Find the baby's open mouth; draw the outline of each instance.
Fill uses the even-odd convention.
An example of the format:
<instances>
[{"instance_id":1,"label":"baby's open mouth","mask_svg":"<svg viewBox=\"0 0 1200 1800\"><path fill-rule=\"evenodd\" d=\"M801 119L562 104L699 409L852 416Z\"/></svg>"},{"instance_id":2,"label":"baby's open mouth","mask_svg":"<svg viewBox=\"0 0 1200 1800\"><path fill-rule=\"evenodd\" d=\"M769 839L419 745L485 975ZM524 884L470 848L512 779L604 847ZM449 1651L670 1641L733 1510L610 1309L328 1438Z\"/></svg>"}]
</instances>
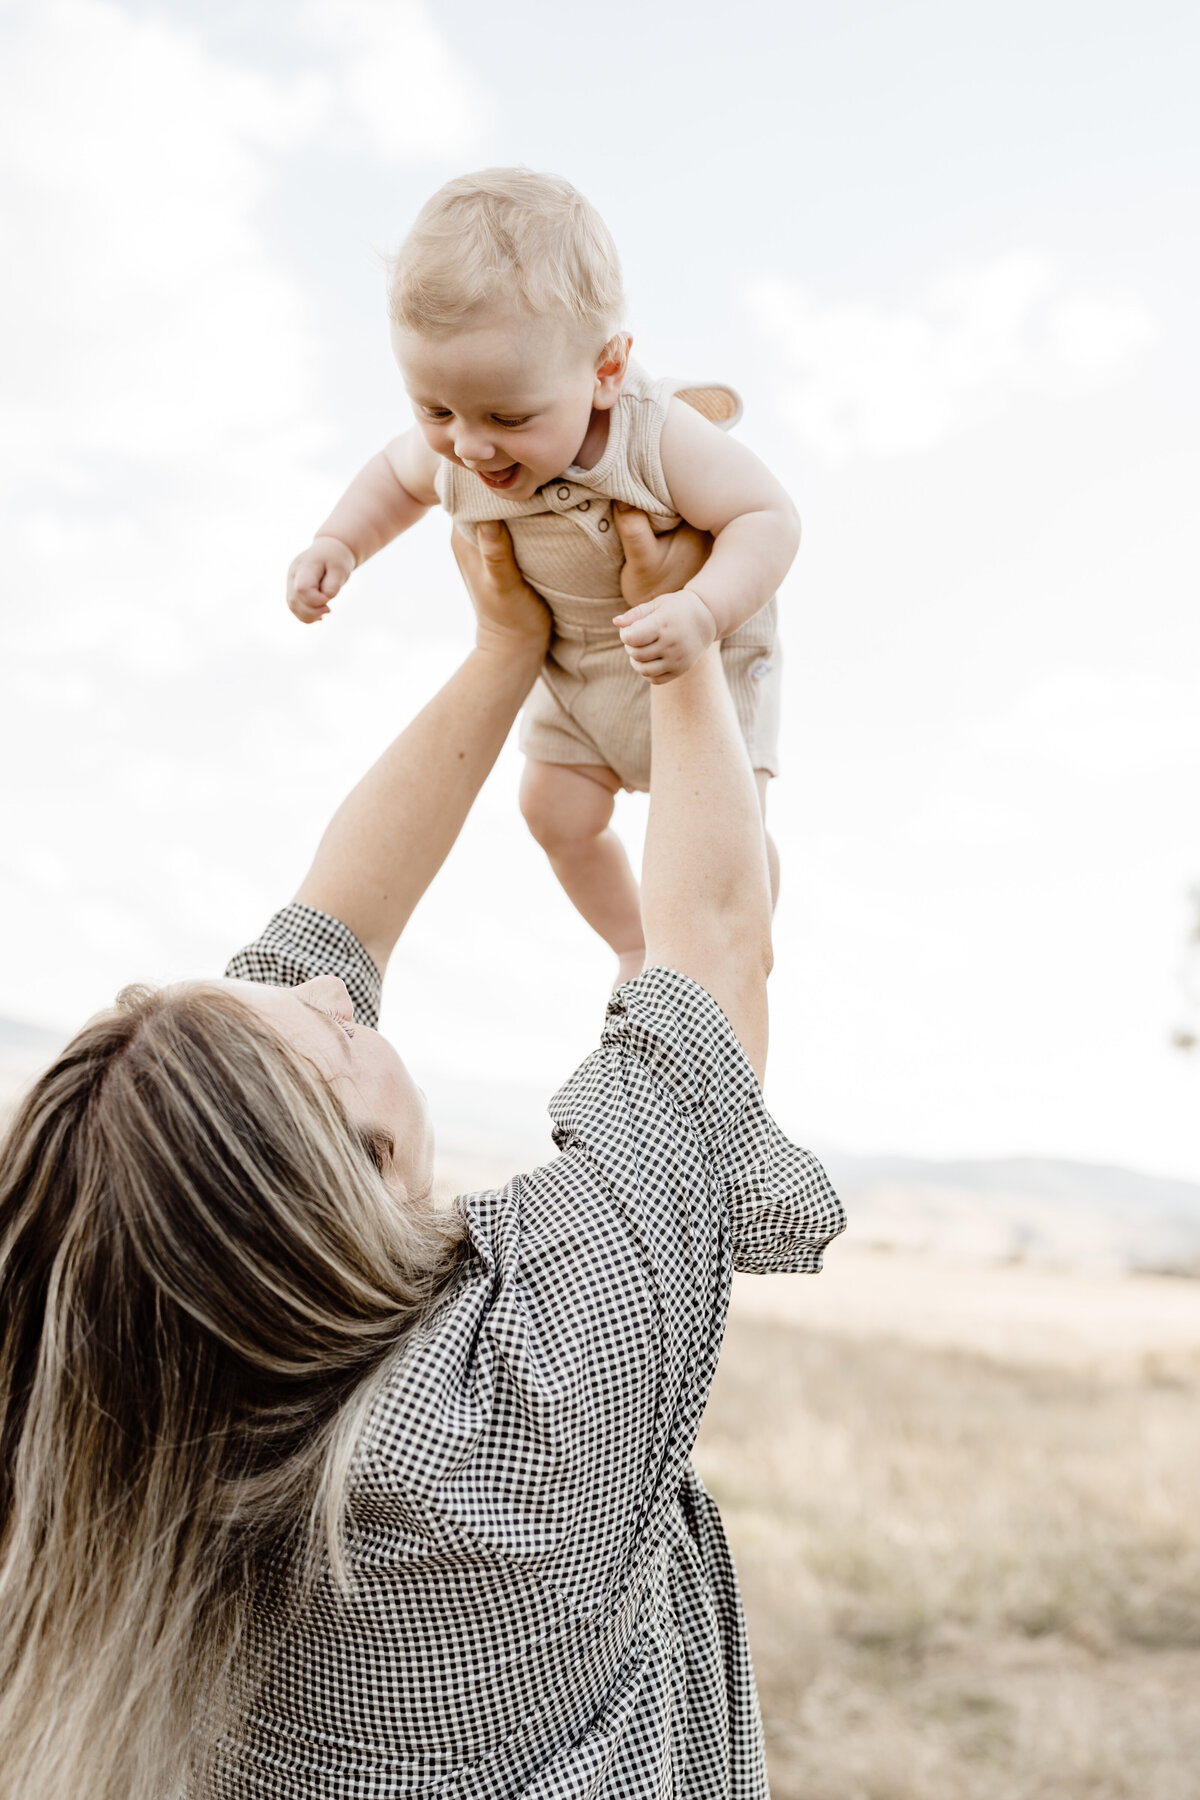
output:
<instances>
[{"instance_id":1,"label":"baby's open mouth","mask_svg":"<svg viewBox=\"0 0 1200 1800\"><path fill-rule=\"evenodd\" d=\"M515 463L506 468L492 472L487 472L480 470L475 471L481 480L491 488L502 489L511 486L515 481L520 472L521 464Z\"/></svg>"}]
</instances>

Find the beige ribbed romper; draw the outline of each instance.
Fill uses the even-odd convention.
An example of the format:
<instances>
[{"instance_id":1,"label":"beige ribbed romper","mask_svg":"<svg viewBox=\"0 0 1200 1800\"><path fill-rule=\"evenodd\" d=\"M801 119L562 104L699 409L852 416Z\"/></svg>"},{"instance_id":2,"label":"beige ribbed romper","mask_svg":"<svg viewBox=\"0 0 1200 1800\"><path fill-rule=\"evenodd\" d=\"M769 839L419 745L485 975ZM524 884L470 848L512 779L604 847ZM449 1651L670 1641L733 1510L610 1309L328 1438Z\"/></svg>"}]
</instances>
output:
<instances>
[{"instance_id":1,"label":"beige ribbed romper","mask_svg":"<svg viewBox=\"0 0 1200 1800\"><path fill-rule=\"evenodd\" d=\"M645 510L658 534L680 523L663 476L659 445L668 403L674 393L726 427L740 415L740 401L728 388L688 386L650 378L632 363L610 420L607 444L598 462L588 470L572 465L526 500L509 501L468 472L443 459L436 474L437 495L459 529L469 536L478 522L499 518L508 526L521 572L552 609L554 626L546 663L522 714L519 747L533 759L555 764L607 766L628 789L648 791L650 772L650 684L633 670L612 619L624 609L620 589L622 550L612 515L615 500ZM775 598L722 642L723 665L753 766L776 775L780 660L775 638Z\"/></svg>"}]
</instances>

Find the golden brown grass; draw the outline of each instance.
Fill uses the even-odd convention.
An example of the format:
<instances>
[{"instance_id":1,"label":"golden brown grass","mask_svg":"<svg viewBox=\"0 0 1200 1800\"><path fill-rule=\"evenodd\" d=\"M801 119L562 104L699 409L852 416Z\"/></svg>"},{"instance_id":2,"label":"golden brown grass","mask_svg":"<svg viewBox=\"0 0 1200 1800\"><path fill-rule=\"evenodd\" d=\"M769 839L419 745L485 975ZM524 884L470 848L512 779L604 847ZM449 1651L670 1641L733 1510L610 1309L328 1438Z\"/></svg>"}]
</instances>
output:
<instances>
[{"instance_id":1,"label":"golden brown grass","mask_svg":"<svg viewBox=\"0 0 1200 1800\"><path fill-rule=\"evenodd\" d=\"M759 1681L775 1800L1197 1800L1200 1781L1200 1357L1144 1358L1121 1371L1031 1366L881 1338L837 1336L734 1316L696 1462L721 1506L738 1561Z\"/></svg>"}]
</instances>

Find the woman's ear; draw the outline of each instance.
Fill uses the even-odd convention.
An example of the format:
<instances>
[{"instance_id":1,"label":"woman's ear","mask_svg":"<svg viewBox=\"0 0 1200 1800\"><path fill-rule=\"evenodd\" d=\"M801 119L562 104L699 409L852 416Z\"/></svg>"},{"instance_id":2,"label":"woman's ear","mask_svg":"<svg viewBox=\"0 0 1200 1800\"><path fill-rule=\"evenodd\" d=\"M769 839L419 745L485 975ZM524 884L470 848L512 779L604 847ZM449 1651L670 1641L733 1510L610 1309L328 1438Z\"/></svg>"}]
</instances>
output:
<instances>
[{"instance_id":1,"label":"woman's ear","mask_svg":"<svg viewBox=\"0 0 1200 1800\"><path fill-rule=\"evenodd\" d=\"M597 360L593 406L597 410L610 410L615 403L621 390L627 370L632 338L628 333L617 333L603 347Z\"/></svg>"}]
</instances>

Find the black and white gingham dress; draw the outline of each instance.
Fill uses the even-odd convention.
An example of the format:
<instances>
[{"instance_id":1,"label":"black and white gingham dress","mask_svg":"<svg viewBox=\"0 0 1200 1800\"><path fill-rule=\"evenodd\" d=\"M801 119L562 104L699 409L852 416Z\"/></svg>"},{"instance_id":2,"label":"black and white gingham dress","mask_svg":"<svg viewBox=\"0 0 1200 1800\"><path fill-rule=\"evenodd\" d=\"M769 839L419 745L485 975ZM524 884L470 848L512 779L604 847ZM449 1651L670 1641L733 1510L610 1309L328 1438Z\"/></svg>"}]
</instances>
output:
<instances>
[{"instance_id":1,"label":"black and white gingham dress","mask_svg":"<svg viewBox=\"0 0 1200 1800\"><path fill-rule=\"evenodd\" d=\"M353 1590L348 1600L323 1587L302 1613L262 1622L273 1647L270 1673L236 1741L224 1745L213 1791L227 1800L252 1796L577 1800L746 1800L767 1793L761 1727L737 1584L719 1515L688 1461L721 1346L732 1269L814 1271L844 1216L819 1163L780 1134L724 1014L701 986L670 970L650 969L611 998L600 1044L550 1102L558 1158L494 1191L462 1197L473 1253L457 1286L400 1360L358 1443L351 1498ZM375 1022L380 977L348 929L319 912L293 904L229 964L230 975L286 984L333 972L347 980L359 1017Z\"/></svg>"}]
</instances>

